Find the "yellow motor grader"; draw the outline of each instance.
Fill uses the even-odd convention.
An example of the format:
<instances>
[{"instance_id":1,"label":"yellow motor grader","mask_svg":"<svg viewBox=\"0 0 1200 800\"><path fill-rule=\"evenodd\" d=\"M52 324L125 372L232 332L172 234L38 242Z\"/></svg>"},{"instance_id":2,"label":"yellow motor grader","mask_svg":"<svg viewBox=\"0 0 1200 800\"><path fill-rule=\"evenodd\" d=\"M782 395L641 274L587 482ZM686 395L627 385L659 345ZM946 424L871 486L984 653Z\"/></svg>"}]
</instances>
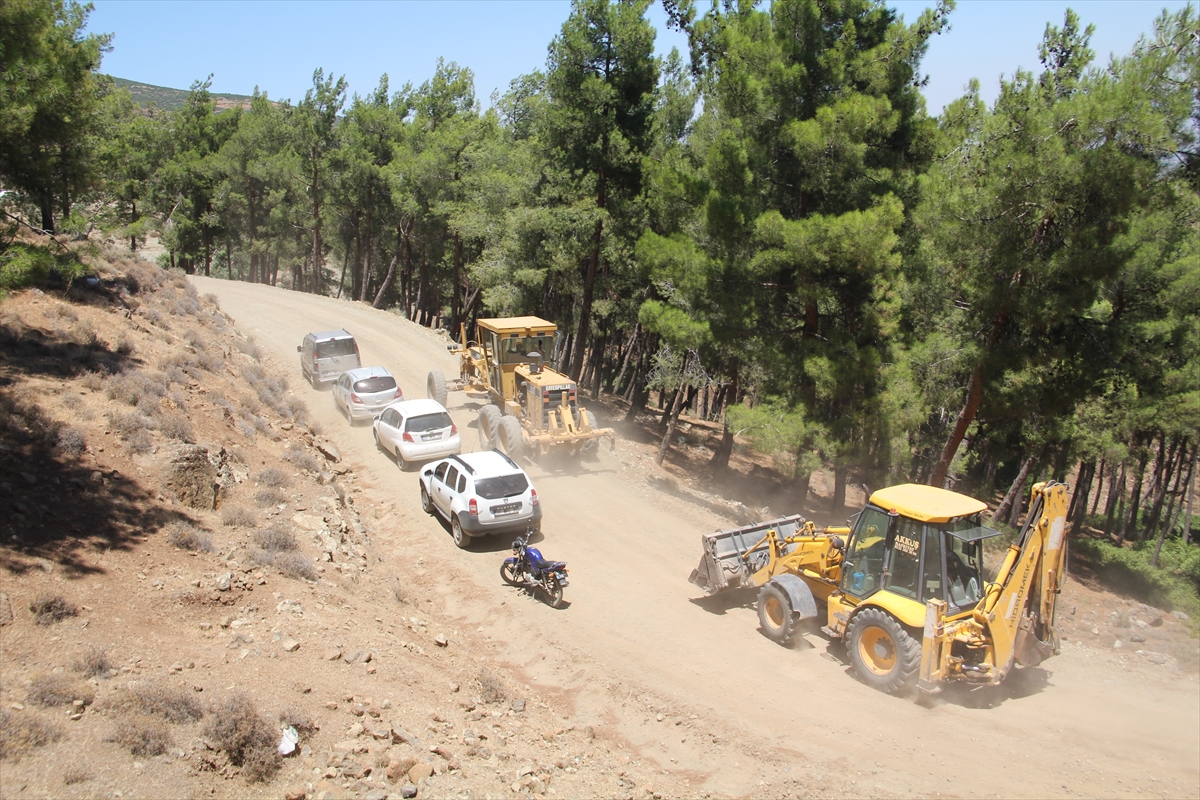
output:
<instances>
[{"instance_id":1,"label":"yellow motor grader","mask_svg":"<svg viewBox=\"0 0 1200 800\"><path fill-rule=\"evenodd\" d=\"M1034 485L1028 519L989 582L984 577L982 541L1000 534L981 523L986 504L961 494L924 485L906 484L877 490L850 526L820 529L796 515L703 536L703 557L689 579L711 595L741 587L758 587L757 615L764 635L782 644L791 640L804 620L817 617L823 604L826 636L845 641L852 667L865 684L898 695L916 685L930 693L953 681L998 685L1016 665L1033 666L1060 650L1055 621L1056 602L1065 580L1066 550L1064 535L1068 501L1066 485L1049 482Z\"/></svg>"},{"instance_id":2,"label":"yellow motor grader","mask_svg":"<svg viewBox=\"0 0 1200 800\"><path fill-rule=\"evenodd\" d=\"M431 371L427 378L427 396L445 406L448 390L461 390L487 393L490 402L480 410L478 424L481 444L485 447L498 447L514 458L528 452L546 453L552 448L562 448L573 454L594 448L601 438L613 443L612 428L598 428L593 414L579 405L576 382L554 369L559 334L554 323L532 316L477 320L477 339L467 340L465 323L460 329L460 344L450 344L446 348L460 359L460 373L457 379L448 381L441 371Z\"/></svg>"}]
</instances>

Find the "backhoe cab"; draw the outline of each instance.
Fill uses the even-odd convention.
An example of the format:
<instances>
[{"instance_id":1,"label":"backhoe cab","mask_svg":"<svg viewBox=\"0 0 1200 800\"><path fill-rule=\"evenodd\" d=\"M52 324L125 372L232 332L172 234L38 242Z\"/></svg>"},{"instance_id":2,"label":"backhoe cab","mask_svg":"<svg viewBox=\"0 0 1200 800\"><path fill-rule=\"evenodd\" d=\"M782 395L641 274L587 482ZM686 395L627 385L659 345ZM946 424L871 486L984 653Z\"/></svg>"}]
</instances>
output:
<instances>
[{"instance_id":1,"label":"backhoe cab","mask_svg":"<svg viewBox=\"0 0 1200 800\"><path fill-rule=\"evenodd\" d=\"M1017 665L1034 666L1060 649L1054 624L1055 604L1064 580L1067 486L1054 483L1036 484L1028 519L1016 541L1009 547L992 583L984 579L982 541L1000 534L981 523L987 505L964 495L932 487L908 484L875 491L850 528L817 529L797 515L702 537L704 556L689 580L711 594L742 586L759 587L758 612L761 628L767 637L784 644L794 636L802 620L818 617L818 605L825 606L823 633L845 641L852 666L864 682L885 692L900 693L916 684L929 692L952 680L996 685Z\"/></svg>"},{"instance_id":2,"label":"backhoe cab","mask_svg":"<svg viewBox=\"0 0 1200 800\"><path fill-rule=\"evenodd\" d=\"M459 357L460 371L458 379L448 382L441 371L431 371L427 378L427 395L445 406L448 390L460 390L486 393L490 401L479 413L479 435L483 447L498 447L514 458L533 451L544 453L553 448L564 448L573 455L594 448L597 440L604 438L613 443L613 431L609 428L598 428L593 414L579 406L576 382L555 369L560 335L554 324L535 316L478 320L475 340L467 340L465 324L460 329L460 344L447 345L447 350Z\"/></svg>"}]
</instances>

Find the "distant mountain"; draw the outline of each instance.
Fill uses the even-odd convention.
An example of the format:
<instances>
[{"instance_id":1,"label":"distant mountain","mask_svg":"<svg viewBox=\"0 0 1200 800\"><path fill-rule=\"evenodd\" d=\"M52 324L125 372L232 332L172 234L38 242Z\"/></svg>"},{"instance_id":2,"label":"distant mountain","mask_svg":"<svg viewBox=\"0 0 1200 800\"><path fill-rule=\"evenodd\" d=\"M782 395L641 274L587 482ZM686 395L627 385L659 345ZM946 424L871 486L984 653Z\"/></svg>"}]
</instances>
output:
<instances>
[{"instance_id":1,"label":"distant mountain","mask_svg":"<svg viewBox=\"0 0 1200 800\"><path fill-rule=\"evenodd\" d=\"M117 77L111 77L116 86L128 89L134 102L143 106L153 105L162 110L176 110L183 107L189 91L140 83ZM232 94L221 94L213 93L212 96L216 103L218 111L236 107L249 108L251 96Z\"/></svg>"}]
</instances>

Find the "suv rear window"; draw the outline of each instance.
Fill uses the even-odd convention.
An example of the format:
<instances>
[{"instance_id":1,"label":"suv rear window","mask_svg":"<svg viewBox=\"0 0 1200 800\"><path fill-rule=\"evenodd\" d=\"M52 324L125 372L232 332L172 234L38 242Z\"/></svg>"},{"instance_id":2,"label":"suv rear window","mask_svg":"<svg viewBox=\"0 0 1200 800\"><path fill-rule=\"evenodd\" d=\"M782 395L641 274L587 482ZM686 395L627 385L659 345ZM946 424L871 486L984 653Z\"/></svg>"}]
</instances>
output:
<instances>
[{"instance_id":1,"label":"suv rear window","mask_svg":"<svg viewBox=\"0 0 1200 800\"><path fill-rule=\"evenodd\" d=\"M316 343L316 353L318 358L338 357L356 354L355 341L352 337L321 342Z\"/></svg>"},{"instance_id":2,"label":"suv rear window","mask_svg":"<svg viewBox=\"0 0 1200 800\"><path fill-rule=\"evenodd\" d=\"M528 481L522 473L480 479L475 482L475 489L477 494L484 499L492 500L523 493L528 486Z\"/></svg>"},{"instance_id":3,"label":"suv rear window","mask_svg":"<svg viewBox=\"0 0 1200 800\"><path fill-rule=\"evenodd\" d=\"M438 412L436 413L413 417L408 420L405 429L406 431L416 433L450 427L453 423L447 412Z\"/></svg>"},{"instance_id":4,"label":"suv rear window","mask_svg":"<svg viewBox=\"0 0 1200 800\"><path fill-rule=\"evenodd\" d=\"M397 385L395 379L390 376L377 376L356 381L353 386L353 392L368 394L394 390Z\"/></svg>"}]
</instances>

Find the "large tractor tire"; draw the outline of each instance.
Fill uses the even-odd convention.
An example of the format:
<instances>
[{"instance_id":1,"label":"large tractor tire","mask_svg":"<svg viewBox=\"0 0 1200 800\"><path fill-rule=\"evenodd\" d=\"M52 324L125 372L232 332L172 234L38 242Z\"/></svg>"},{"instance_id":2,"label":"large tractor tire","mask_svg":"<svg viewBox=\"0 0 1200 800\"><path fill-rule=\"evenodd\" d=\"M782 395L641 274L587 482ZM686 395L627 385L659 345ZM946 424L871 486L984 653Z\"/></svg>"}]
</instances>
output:
<instances>
[{"instance_id":1,"label":"large tractor tire","mask_svg":"<svg viewBox=\"0 0 1200 800\"><path fill-rule=\"evenodd\" d=\"M866 608L854 615L848 626L846 639L849 656L855 671L866 684L890 694L904 694L915 685L920 667L922 650L920 641L911 636L894 617L880 609Z\"/></svg>"},{"instance_id":2,"label":"large tractor tire","mask_svg":"<svg viewBox=\"0 0 1200 800\"><path fill-rule=\"evenodd\" d=\"M521 426L517 418L511 415L504 415L500 421L500 445L505 453L514 460L521 457L524 451L524 444Z\"/></svg>"},{"instance_id":3,"label":"large tractor tire","mask_svg":"<svg viewBox=\"0 0 1200 800\"><path fill-rule=\"evenodd\" d=\"M434 400L444 407L446 406L447 398L447 392L446 381L444 375L441 371L430 371L427 377L427 398Z\"/></svg>"},{"instance_id":4,"label":"large tractor tire","mask_svg":"<svg viewBox=\"0 0 1200 800\"><path fill-rule=\"evenodd\" d=\"M502 416L500 411L495 405L489 404L480 409L478 423L478 429L480 444L483 449L490 449L496 446L499 440L501 420Z\"/></svg>"},{"instance_id":5,"label":"large tractor tire","mask_svg":"<svg viewBox=\"0 0 1200 800\"><path fill-rule=\"evenodd\" d=\"M765 636L779 644L787 646L795 635L798 627L798 620L786 592L774 584L768 583L759 592L757 603L760 626Z\"/></svg>"}]
</instances>

